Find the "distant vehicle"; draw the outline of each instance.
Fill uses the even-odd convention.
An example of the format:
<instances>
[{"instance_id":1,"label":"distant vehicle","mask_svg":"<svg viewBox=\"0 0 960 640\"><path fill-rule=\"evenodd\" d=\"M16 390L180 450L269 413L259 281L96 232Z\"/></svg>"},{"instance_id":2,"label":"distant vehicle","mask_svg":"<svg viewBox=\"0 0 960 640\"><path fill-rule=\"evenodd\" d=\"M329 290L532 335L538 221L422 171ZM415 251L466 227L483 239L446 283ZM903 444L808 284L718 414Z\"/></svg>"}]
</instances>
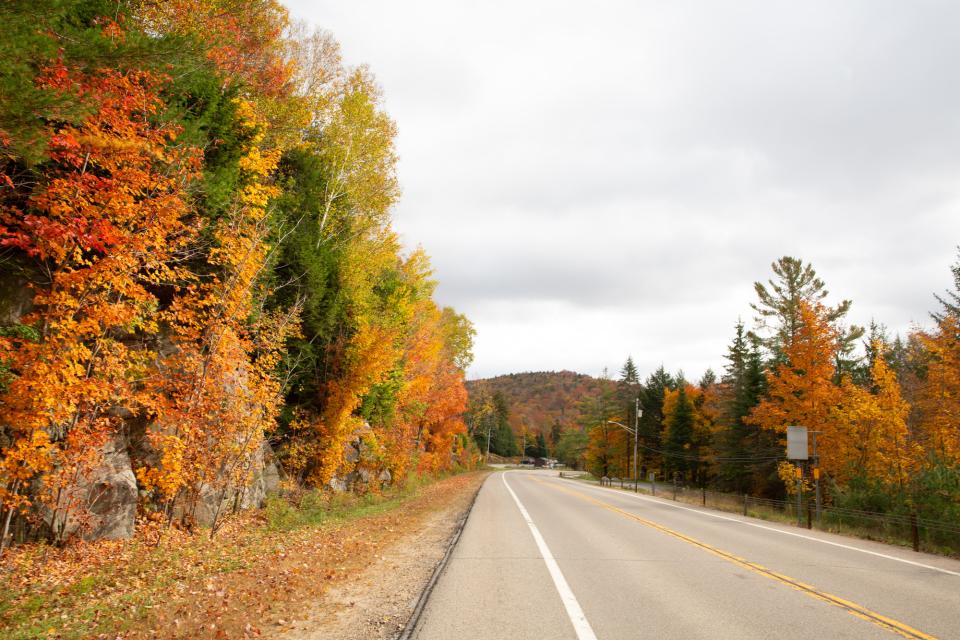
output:
<instances>
[{"instance_id":1,"label":"distant vehicle","mask_svg":"<svg viewBox=\"0 0 960 640\"><path fill-rule=\"evenodd\" d=\"M538 457L534 459L534 466L538 468L543 468L552 469L558 466L558 460L551 458L542 457Z\"/></svg>"}]
</instances>

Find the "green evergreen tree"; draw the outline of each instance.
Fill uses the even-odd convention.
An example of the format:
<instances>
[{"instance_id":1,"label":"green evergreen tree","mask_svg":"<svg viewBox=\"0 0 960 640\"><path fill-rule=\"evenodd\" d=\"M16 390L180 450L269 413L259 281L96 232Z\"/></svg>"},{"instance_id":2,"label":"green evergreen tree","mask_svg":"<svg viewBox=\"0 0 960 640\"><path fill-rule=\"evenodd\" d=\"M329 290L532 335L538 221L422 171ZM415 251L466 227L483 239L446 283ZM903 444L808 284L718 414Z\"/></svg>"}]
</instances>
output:
<instances>
[{"instance_id":1,"label":"green evergreen tree","mask_svg":"<svg viewBox=\"0 0 960 640\"><path fill-rule=\"evenodd\" d=\"M930 314L940 326L947 317L960 321L960 247L958 247L958 260L951 267L951 271L953 280L954 290L947 290L944 296L936 294L934 295L944 310Z\"/></svg>"},{"instance_id":2,"label":"green evergreen tree","mask_svg":"<svg viewBox=\"0 0 960 640\"><path fill-rule=\"evenodd\" d=\"M546 440L542 432L538 432L536 436L534 451L530 454L535 457L540 457L542 458L548 455L547 449Z\"/></svg>"},{"instance_id":3,"label":"green evergreen tree","mask_svg":"<svg viewBox=\"0 0 960 640\"><path fill-rule=\"evenodd\" d=\"M701 390L705 390L717 383L717 377L715 373L712 368L708 368L703 375L699 381L698 385Z\"/></svg>"},{"instance_id":4,"label":"green evergreen tree","mask_svg":"<svg viewBox=\"0 0 960 640\"><path fill-rule=\"evenodd\" d=\"M750 306L756 311L757 330L769 334L761 340L775 362L783 361L783 351L786 345L790 344L801 326L800 309L801 302L822 304L828 294L823 281L817 275L811 264L804 264L801 259L788 256L784 256L770 265L776 277L765 284L755 281L754 286L758 301ZM838 364L840 370L855 364L848 359L855 346L855 342L865 333L863 328L854 325L843 331L841 360ZM843 300L834 307L827 307L825 316L830 323L840 323L852 304L850 300Z\"/></svg>"},{"instance_id":5,"label":"green evergreen tree","mask_svg":"<svg viewBox=\"0 0 960 640\"><path fill-rule=\"evenodd\" d=\"M686 478L689 472L695 469L697 462L691 458L697 455L698 451L693 445L695 415L694 406L686 392L686 383L681 378L677 383L677 402L674 412L670 417L664 449L666 453L665 460L665 467L669 473L678 472L682 478Z\"/></svg>"},{"instance_id":6,"label":"green evergreen tree","mask_svg":"<svg viewBox=\"0 0 960 640\"><path fill-rule=\"evenodd\" d=\"M639 421L639 437L640 443L645 448L641 455L641 463L650 468L658 466L661 462L660 456L649 449L661 450L661 435L663 420L663 412L664 392L668 389L676 389L676 380L661 366L647 378L639 393L640 403L643 413Z\"/></svg>"},{"instance_id":7,"label":"green evergreen tree","mask_svg":"<svg viewBox=\"0 0 960 640\"><path fill-rule=\"evenodd\" d=\"M772 461L756 460L763 457L771 434L762 432L757 426L744 424L744 419L759 402L765 387L764 367L759 342L748 334L741 320L737 322L733 341L728 350L726 371L723 381L721 422L725 429L718 435L717 446L720 459L717 482L721 488L742 493L751 492L758 488L755 476L765 477L774 472Z\"/></svg>"},{"instance_id":8,"label":"green evergreen tree","mask_svg":"<svg viewBox=\"0 0 960 640\"><path fill-rule=\"evenodd\" d=\"M635 426L636 420L637 404L641 391L638 372L632 357L628 357L620 373L620 377L617 383L616 400L619 410L619 420L631 428ZM625 468L632 473L633 465L633 438L632 436L624 442L623 456L625 460Z\"/></svg>"},{"instance_id":9,"label":"green evergreen tree","mask_svg":"<svg viewBox=\"0 0 960 640\"><path fill-rule=\"evenodd\" d=\"M629 385L635 385L639 384L639 378L637 369L631 356L628 357L620 372L620 382Z\"/></svg>"},{"instance_id":10,"label":"green evergreen tree","mask_svg":"<svg viewBox=\"0 0 960 640\"><path fill-rule=\"evenodd\" d=\"M498 392L493 395L494 410L494 414L496 418L496 427L491 439L491 452L507 457L515 456L519 454L519 447L514 433L509 422L509 407L505 397Z\"/></svg>"}]
</instances>

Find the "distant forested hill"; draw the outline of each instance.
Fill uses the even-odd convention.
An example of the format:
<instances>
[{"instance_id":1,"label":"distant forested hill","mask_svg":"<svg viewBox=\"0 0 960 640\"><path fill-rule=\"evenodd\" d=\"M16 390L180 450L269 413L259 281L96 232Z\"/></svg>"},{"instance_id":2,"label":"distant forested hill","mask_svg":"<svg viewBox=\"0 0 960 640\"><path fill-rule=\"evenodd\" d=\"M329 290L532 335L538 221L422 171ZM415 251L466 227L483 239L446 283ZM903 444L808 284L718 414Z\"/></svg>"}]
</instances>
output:
<instances>
[{"instance_id":1,"label":"distant forested hill","mask_svg":"<svg viewBox=\"0 0 960 640\"><path fill-rule=\"evenodd\" d=\"M554 372L535 372L510 374L467 382L467 389L471 395L500 393L506 398L510 413L510 422L515 432L519 432L524 426L529 430L548 433L556 420L564 427L576 425L581 417L581 406L584 400L596 396L599 391L601 381L590 376L569 371Z\"/></svg>"}]
</instances>

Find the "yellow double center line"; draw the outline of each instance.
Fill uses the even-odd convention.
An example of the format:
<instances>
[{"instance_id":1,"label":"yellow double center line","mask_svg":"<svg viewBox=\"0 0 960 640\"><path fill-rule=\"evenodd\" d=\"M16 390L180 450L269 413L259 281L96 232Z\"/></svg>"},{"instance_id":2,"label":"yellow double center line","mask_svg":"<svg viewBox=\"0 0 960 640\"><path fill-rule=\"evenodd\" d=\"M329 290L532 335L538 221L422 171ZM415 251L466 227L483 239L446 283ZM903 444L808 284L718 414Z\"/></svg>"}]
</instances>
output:
<instances>
[{"instance_id":1,"label":"yellow double center line","mask_svg":"<svg viewBox=\"0 0 960 640\"><path fill-rule=\"evenodd\" d=\"M823 591L800 581L739 557L735 555L646 519L585 494L562 487L553 482L536 479L534 480L562 492L572 495L688 543L755 573L787 585L803 593L841 608L854 615L907 638L923 640L937 640L935 637L913 628L903 623L880 614L858 604Z\"/></svg>"}]
</instances>

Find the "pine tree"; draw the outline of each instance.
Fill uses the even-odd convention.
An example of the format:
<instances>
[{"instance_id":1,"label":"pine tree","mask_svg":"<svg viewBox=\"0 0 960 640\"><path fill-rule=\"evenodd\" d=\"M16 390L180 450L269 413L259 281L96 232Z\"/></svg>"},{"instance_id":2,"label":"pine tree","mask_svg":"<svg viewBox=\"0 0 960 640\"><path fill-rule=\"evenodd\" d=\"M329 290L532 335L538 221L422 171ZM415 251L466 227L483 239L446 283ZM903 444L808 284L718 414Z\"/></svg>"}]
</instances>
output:
<instances>
[{"instance_id":1,"label":"pine tree","mask_svg":"<svg viewBox=\"0 0 960 640\"><path fill-rule=\"evenodd\" d=\"M546 457L548 453L547 450L546 440L542 432L538 432L536 436L536 442L535 449L533 453L534 456L542 458Z\"/></svg>"},{"instance_id":2,"label":"pine tree","mask_svg":"<svg viewBox=\"0 0 960 640\"><path fill-rule=\"evenodd\" d=\"M751 478L756 472L756 464L752 464L747 458L762 457L759 428L745 423L744 419L760 401L764 386L763 362L758 343L747 334L743 322L739 320L735 327L735 336L728 350L726 370L722 383L722 421L725 427L716 439L720 460L718 481L723 488L741 493L754 489Z\"/></svg>"},{"instance_id":3,"label":"pine tree","mask_svg":"<svg viewBox=\"0 0 960 640\"><path fill-rule=\"evenodd\" d=\"M783 350L792 342L802 325L800 314L801 303L820 304L828 294L823 281L818 277L810 262L805 265L801 259L784 255L770 266L777 278L768 280L766 285L760 282L753 283L759 301L750 305L757 313L756 321L758 330L771 332L762 342L776 362L783 362ZM842 333L838 364L853 366L845 359L853 350L855 341L864 335L864 329L854 325ZM843 300L834 307L823 306L826 320L833 325L837 326L847 313L852 303L848 300Z\"/></svg>"},{"instance_id":4,"label":"pine tree","mask_svg":"<svg viewBox=\"0 0 960 640\"><path fill-rule=\"evenodd\" d=\"M958 259L951 267L954 288L953 292L949 290L945 292L945 296L935 295L936 299L942 305L943 310L939 312L935 312L931 314L941 328L946 318L951 317L956 321L960 321L960 257ZM958 247L958 257L960 254L960 247Z\"/></svg>"},{"instance_id":5,"label":"pine tree","mask_svg":"<svg viewBox=\"0 0 960 640\"><path fill-rule=\"evenodd\" d=\"M701 390L705 390L710 387L717 383L717 377L715 373L712 368L708 368L703 375L700 380L698 384Z\"/></svg>"},{"instance_id":6,"label":"pine tree","mask_svg":"<svg viewBox=\"0 0 960 640\"><path fill-rule=\"evenodd\" d=\"M664 394L667 389L676 389L676 380L661 366L649 376L640 391L640 402L643 413L639 421L639 436L641 444L646 447L659 450L661 446L661 432L663 420L663 410ZM659 462L659 455L647 449L644 458L646 466L653 467Z\"/></svg>"},{"instance_id":7,"label":"pine tree","mask_svg":"<svg viewBox=\"0 0 960 640\"><path fill-rule=\"evenodd\" d=\"M693 458L698 452L693 445L695 418L695 412L694 407L687 393L685 381L681 380L677 382L676 401L669 415L665 416L664 427L665 436L664 449L666 453L665 466L668 471L679 473L681 477L686 477L688 472L695 469L698 462Z\"/></svg>"},{"instance_id":8,"label":"pine tree","mask_svg":"<svg viewBox=\"0 0 960 640\"><path fill-rule=\"evenodd\" d=\"M509 422L509 407L504 395L498 392L493 395L494 413L496 417L496 426L491 439L491 451L496 454L507 457L518 455L519 451L515 436Z\"/></svg>"},{"instance_id":9,"label":"pine tree","mask_svg":"<svg viewBox=\"0 0 960 640\"><path fill-rule=\"evenodd\" d=\"M635 385L639 383L638 371L631 356L628 357L620 372L620 382L627 385Z\"/></svg>"}]
</instances>

